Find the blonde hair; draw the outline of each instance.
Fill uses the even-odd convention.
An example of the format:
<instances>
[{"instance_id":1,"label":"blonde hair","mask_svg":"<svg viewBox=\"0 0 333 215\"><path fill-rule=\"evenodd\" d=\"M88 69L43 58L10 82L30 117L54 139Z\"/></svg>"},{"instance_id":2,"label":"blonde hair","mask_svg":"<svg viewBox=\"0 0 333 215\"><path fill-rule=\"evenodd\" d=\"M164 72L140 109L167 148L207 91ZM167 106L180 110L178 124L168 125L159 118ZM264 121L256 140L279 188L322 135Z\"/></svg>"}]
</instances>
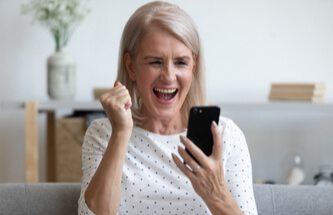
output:
<instances>
[{"instance_id":1,"label":"blonde hair","mask_svg":"<svg viewBox=\"0 0 333 215\"><path fill-rule=\"evenodd\" d=\"M124 59L125 53L129 53L131 57L135 56L139 45L142 39L149 30L152 25L163 29L170 33L185 44L193 53L195 64L195 69L190 89L186 97L181 109L183 123L187 123L189 111L190 108L195 105L203 105L205 102L205 93L203 67L203 55L201 46L199 36L194 23L190 16L183 10L176 5L165 2L155 1L144 5L137 9L129 19L124 29L122 36L119 52L118 72L117 79L126 86L132 99L132 114L135 125L139 125L144 118L140 113L141 105L140 94L139 96L136 89L135 82L131 80L125 66Z\"/></svg>"}]
</instances>

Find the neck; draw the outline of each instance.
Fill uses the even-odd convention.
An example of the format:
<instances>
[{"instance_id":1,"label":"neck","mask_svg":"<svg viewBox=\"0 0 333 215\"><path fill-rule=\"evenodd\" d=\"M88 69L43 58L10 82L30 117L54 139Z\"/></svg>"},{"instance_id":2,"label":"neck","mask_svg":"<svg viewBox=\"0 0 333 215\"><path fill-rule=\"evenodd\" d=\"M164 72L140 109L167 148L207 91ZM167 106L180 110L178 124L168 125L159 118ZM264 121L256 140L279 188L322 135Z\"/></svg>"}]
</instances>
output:
<instances>
[{"instance_id":1,"label":"neck","mask_svg":"<svg viewBox=\"0 0 333 215\"><path fill-rule=\"evenodd\" d=\"M176 134L182 132L186 129L186 127L182 121L180 116L178 117L174 117L171 119L160 119L150 118L146 120L144 120L141 126L143 128L154 133L165 135L167 135Z\"/></svg>"}]
</instances>

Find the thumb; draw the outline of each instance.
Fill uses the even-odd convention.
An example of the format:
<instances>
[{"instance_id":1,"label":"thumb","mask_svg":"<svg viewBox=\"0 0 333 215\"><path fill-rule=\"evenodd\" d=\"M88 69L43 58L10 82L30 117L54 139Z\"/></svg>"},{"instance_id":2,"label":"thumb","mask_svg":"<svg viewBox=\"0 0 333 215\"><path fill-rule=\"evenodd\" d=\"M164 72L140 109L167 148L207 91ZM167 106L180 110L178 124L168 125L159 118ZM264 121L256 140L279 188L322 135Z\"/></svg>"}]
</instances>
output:
<instances>
[{"instance_id":1,"label":"thumb","mask_svg":"<svg viewBox=\"0 0 333 215\"><path fill-rule=\"evenodd\" d=\"M114 88L115 87L122 85L120 81L118 80L116 80L114 84Z\"/></svg>"},{"instance_id":2,"label":"thumb","mask_svg":"<svg viewBox=\"0 0 333 215\"><path fill-rule=\"evenodd\" d=\"M214 143L213 148L212 156L217 160L221 160L222 156L222 138L219 132L217 124L216 124L214 120L212 123L211 129Z\"/></svg>"}]
</instances>

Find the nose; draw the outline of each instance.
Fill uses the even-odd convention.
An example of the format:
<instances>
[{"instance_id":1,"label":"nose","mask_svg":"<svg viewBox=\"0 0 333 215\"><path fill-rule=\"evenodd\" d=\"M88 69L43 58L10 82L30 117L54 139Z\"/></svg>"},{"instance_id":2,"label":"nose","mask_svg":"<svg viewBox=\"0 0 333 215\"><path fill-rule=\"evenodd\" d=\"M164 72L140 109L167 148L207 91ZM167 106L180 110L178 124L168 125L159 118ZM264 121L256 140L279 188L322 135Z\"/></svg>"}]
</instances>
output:
<instances>
[{"instance_id":1,"label":"nose","mask_svg":"<svg viewBox=\"0 0 333 215\"><path fill-rule=\"evenodd\" d=\"M165 67L164 65L163 70L161 74L161 80L167 82L171 82L176 80L176 70L173 66L172 63L167 63L169 64L165 64Z\"/></svg>"}]
</instances>

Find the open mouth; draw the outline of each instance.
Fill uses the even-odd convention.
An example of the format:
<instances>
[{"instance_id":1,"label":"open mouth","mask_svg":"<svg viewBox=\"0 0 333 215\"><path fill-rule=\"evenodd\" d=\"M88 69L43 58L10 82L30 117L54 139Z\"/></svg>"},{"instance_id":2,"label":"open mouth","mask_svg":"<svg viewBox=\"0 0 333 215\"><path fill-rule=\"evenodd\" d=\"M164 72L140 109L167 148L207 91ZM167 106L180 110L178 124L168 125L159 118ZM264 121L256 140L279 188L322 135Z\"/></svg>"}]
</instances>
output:
<instances>
[{"instance_id":1,"label":"open mouth","mask_svg":"<svg viewBox=\"0 0 333 215\"><path fill-rule=\"evenodd\" d=\"M157 88L153 88L153 91L156 97L162 100L168 101L173 99L176 95L178 91L179 90L175 88L167 89Z\"/></svg>"}]
</instances>

